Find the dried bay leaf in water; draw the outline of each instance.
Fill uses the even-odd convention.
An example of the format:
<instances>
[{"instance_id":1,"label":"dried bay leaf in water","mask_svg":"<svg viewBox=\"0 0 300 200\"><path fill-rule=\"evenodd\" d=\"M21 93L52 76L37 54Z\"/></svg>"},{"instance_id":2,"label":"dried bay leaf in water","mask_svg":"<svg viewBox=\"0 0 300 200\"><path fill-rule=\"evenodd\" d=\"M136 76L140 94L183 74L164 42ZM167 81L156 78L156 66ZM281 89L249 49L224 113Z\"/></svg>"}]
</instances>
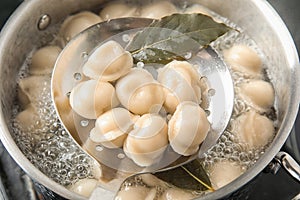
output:
<instances>
[{"instance_id":1,"label":"dried bay leaf in water","mask_svg":"<svg viewBox=\"0 0 300 200\"><path fill-rule=\"evenodd\" d=\"M209 16L198 13L193 14L176 14L162 18L162 19L152 23L149 27L160 27L169 29L177 31L182 33L198 42L200 45L205 46L209 45L210 43L230 30L232 29L223 23L219 23L215 21Z\"/></svg>"},{"instance_id":2,"label":"dried bay leaf in water","mask_svg":"<svg viewBox=\"0 0 300 200\"><path fill-rule=\"evenodd\" d=\"M200 160L196 159L189 163L182 166L183 167L178 167L174 169L162 172L157 173L153 174L160 179L175 186L180 188L189 190L200 191L213 190L211 186L211 183L209 178L206 172L203 168L201 164Z\"/></svg>"},{"instance_id":3,"label":"dried bay leaf in water","mask_svg":"<svg viewBox=\"0 0 300 200\"><path fill-rule=\"evenodd\" d=\"M184 60L184 56L188 53L197 53L198 51L229 31L231 28L222 23L215 22L211 17L197 13L193 14L174 14L163 18L159 20L154 20L151 24L136 35L125 50L130 51L136 63L142 61L140 62L151 63L154 59L156 63L165 64L172 61L174 57L178 57Z\"/></svg>"}]
</instances>

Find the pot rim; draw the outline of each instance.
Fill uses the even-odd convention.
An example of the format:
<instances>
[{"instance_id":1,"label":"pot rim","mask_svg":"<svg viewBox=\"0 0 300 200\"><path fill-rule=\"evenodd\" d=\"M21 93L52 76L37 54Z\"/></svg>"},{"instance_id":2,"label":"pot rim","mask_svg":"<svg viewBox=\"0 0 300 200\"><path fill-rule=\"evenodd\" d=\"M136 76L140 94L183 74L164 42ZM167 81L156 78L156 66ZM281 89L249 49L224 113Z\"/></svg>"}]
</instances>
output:
<instances>
[{"instance_id":1,"label":"pot rim","mask_svg":"<svg viewBox=\"0 0 300 200\"><path fill-rule=\"evenodd\" d=\"M276 139L277 142L273 142L271 146L265 152L252 168L249 169L241 176L229 184L219 189L200 198L204 200L213 199L224 197L224 194L230 194L238 189L250 181L262 171L272 160L286 141L293 126L298 112L300 99L300 70L298 53L292 38L286 26L280 17L271 5L265 0L254 0L253 2L263 15L268 16L266 19L273 22L271 24L277 35L280 35L280 40L283 45L289 66L291 66L292 73L291 74L291 80L295 80L291 88L295 89L292 93L294 98L291 98L287 111L290 115L289 119L284 118L278 133L280 133ZM59 195L69 199L86 199L74 193L54 181L37 169L26 157L21 151L13 139L11 135L5 134L0 134L0 139L8 152L22 169L31 177L35 180ZM0 34L0 49L5 49L9 40L10 35L8 30L12 29L16 26L21 23L23 17L26 12L35 6L36 1L24 1L13 13L3 28ZM1 116L0 117L0 133L9 133L8 127L2 124L6 124L4 114L3 116L2 107L0 107ZM0 63L2 63L3 56L0 56Z\"/></svg>"}]
</instances>

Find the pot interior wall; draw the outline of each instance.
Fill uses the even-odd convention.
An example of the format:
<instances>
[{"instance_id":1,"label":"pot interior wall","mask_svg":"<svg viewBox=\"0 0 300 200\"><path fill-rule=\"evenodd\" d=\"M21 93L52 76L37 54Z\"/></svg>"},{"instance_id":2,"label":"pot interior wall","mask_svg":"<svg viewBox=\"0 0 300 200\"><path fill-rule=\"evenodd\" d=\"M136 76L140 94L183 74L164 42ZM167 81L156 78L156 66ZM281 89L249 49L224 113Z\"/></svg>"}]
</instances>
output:
<instances>
[{"instance_id":1,"label":"pot interior wall","mask_svg":"<svg viewBox=\"0 0 300 200\"><path fill-rule=\"evenodd\" d=\"M51 3L46 0L38 1L27 1L18 9L2 32L0 62L0 92L2 115L6 124L10 124L10 117L12 114L12 108L15 97L16 79L19 70L30 50L38 48L49 42L53 39L53 33L57 32L57 28L63 19L70 14L82 10L97 9L103 0L87 0L83 1L69 0L52 0ZM276 107L279 117L278 124L279 128L283 122L289 119L291 107L295 106L290 104L293 90L292 67L298 62L295 48L286 30L281 30L281 20L278 24L276 19L267 18L270 11L267 5L258 1L238 0L194 0L194 2L199 2L242 27L254 40L263 51L272 64L271 70L269 71L269 75L273 83L276 93ZM37 25L40 18L43 14L48 14L51 18L51 26L44 31L38 30ZM279 133L273 143L281 143L277 146L281 146L288 134L282 132L292 128L288 126L283 130L279 129ZM280 151L276 146L273 152ZM258 9L258 5L266 6ZM179 4L183 2L177 0L176 3ZM285 136L279 137L282 133ZM275 154L269 156L273 158ZM266 166L267 163L261 164ZM263 9L267 9L265 13ZM27 168L25 165L21 167Z\"/></svg>"}]
</instances>

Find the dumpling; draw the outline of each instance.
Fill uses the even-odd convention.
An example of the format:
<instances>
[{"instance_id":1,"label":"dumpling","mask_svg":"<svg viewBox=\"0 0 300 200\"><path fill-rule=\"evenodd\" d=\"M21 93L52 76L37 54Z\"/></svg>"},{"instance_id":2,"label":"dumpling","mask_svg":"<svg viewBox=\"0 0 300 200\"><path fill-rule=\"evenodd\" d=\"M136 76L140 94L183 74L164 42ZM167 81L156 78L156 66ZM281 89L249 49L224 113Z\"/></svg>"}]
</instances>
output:
<instances>
[{"instance_id":1,"label":"dumpling","mask_svg":"<svg viewBox=\"0 0 300 200\"><path fill-rule=\"evenodd\" d=\"M236 45L224 52L224 58L227 63L235 70L244 73L248 74L246 75L260 76L262 71L262 61L260 57L254 50L249 47L245 45Z\"/></svg>"},{"instance_id":2,"label":"dumpling","mask_svg":"<svg viewBox=\"0 0 300 200\"><path fill-rule=\"evenodd\" d=\"M246 101L249 104L255 108L261 111L265 111L271 108L274 103L275 97L274 89L273 88L271 84L271 83L261 80L251 80L250 82L244 83L239 86L239 93L240 97Z\"/></svg>"},{"instance_id":3,"label":"dumpling","mask_svg":"<svg viewBox=\"0 0 300 200\"><path fill-rule=\"evenodd\" d=\"M96 179L92 179L84 178L86 179L81 179L75 183L76 184L71 185L69 189L74 192L85 197L90 197L90 196L94 190L97 186L98 185L98 181Z\"/></svg>"},{"instance_id":4,"label":"dumpling","mask_svg":"<svg viewBox=\"0 0 300 200\"><path fill-rule=\"evenodd\" d=\"M107 4L101 11L100 14L101 18L105 20L109 20L117 18L129 17L133 17L137 15L137 8L133 5L129 5L123 2L119 1L117 2L115 2Z\"/></svg>"},{"instance_id":5,"label":"dumpling","mask_svg":"<svg viewBox=\"0 0 300 200\"><path fill-rule=\"evenodd\" d=\"M168 184L155 176L153 174L149 173L147 173L143 174L139 175L139 176L142 180L144 184L145 184L149 187L154 187L158 186L163 187L167 187L168 185Z\"/></svg>"},{"instance_id":6,"label":"dumpling","mask_svg":"<svg viewBox=\"0 0 300 200\"><path fill-rule=\"evenodd\" d=\"M45 125L43 120L41 118L36 107L31 104L29 104L25 109L19 113L18 114L15 119L16 121L17 122L18 122L20 130L31 133L31 131L37 129L41 128Z\"/></svg>"},{"instance_id":7,"label":"dumpling","mask_svg":"<svg viewBox=\"0 0 300 200\"><path fill-rule=\"evenodd\" d=\"M259 114L252 110L250 111L245 113L241 115L234 121L233 122L232 126L233 128L233 132L236 134L239 141L246 144L251 148L257 148L255 149L262 147L266 145L273 139L274 135L275 132L273 123L270 119L265 116Z\"/></svg>"},{"instance_id":8,"label":"dumpling","mask_svg":"<svg viewBox=\"0 0 300 200\"><path fill-rule=\"evenodd\" d=\"M196 103L186 101L179 104L174 114L170 120L168 128L168 133L170 144L174 151L181 155L188 156L196 153L199 148L199 145L203 142L207 135L210 129L210 125L207 119L205 111Z\"/></svg>"},{"instance_id":9,"label":"dumpling","mask_svg":"<svg viewBox=\"0 0 300 200\"><path fill-rule=\"evenodd\" d=\"M88 77L96 80L107 81L114 81L118 79L129 72L133 65L133 59L130 53L124 50L122 46L118 43L112 40L110 40L99 47L91 54L86 62L83 67L83 73Z\"/></svg>"},{"instance_id":10,"label":"dumpling","mask_svg":"<svg viewBox=\"0 0 300 200\"><path fill-rule=\"evenodd\" d=\"M215 163L212 168L211 170L210 168L210 180L214 189L218 189L228 184L234 180L238 177L244 172L242 168L238 165L233 163L226 160Z\"/></svg>"},{"instance_id":11,"label":"dumpling","mask_svg":"<svg viewBox=\"0 0 300 200\"><path fill-rule=\"evenodd\" d=\"M84 30L91 26L101 22L103 21L99 16L89 11L83 11L79 13L74 15L69 16L63 23L60 32L60 34L65 43L69 42L74 36L75 36Z\"/></svg>"},{"instance_id":12,"label":"dumpling","mask_svg":"<svg viewBox=\"0 0 300 200\"><path fill-rule=\"evenodd\" d=\"M80 83L73 88L70 95L70 104L73 110L78 114L88 119L95 119L103 113L118 105L119 103L115 93L115 89L110 83L93 80L89 80Z\"/></svg>"},{"instance_id":13,"label":"dumpling","mask_svg":"<svg viewBox=\"0 0 300 200\"><path fill-rule=\"evenodd\" d=\"M222 23L223 21L218 18L212 16L211 11L207 8L199 4L194 4L188 7L184 10L184 13L189 14L198 13L212 17L214 21L219 22L217 23Z\"/></svg>"},{"instance_id":14,"label":"dumpling","mask_svg":"<svg viewBox=\"0 0 300 200\"><path fill-rule=\"evenodd\" d=\"M93 142L97 143L101 143L104 146L108 148L115 148L122 147L125 139L126 139L128 133L132 130L134 122L136 121L138 117L133 115L127 110L123 108L115 108L111 110L110 110L98 117L95 124L95 128L92 129L90 133L90 138Z\"/></svg>"},{"instance_id":15,"label":"dumpling","mask_svg":"<svg viewBox=\"0 0 300 200\"><path fill-rule=\"evenodd\" d=\"M42 75L51 74L55 65L55 63L61 51L61 48L57 46L47 46L39 49L34 53L32 57L31 64L29 67L29 73L33 75Z\"/></svg>"},{"instance_id":16,"label":"dumpling","mask_svg":"<svg viewBox=\"0 0 300 200\"><path fill-rule=\"evenodd\" d=\"M200 76L191 64L185 61L172 61L164 67L158 70L158 76L157 80L164 86L165 90L166 99L164 103L164 107L168 112L173 113L180 102L187 101L192 101L199 104L201 103L201 87Z\"/></svg>"},{"instance_id":17,"label":"dumpling","mask_svg":"<svg viewBox=\"0 0 300 200\"><path fill-rule=\"evenodd\" d=\"M117 81L116 88L116 92L119 99L122 105L132 112L136 114L145 114L151 112L158 112L162 106L165 98L163 88L157 81L155 81L150 73L143 69L133 68L128 74Z\"/></svg>"},{"instance_id":18,"label":"dumpling","mask_svg":"<svg viewBox=\"0 0 300 200\"><path fill-rule=\"evenodd\" d=\"M206 7L203 6L198 4L194 4L190 6L185 9L184 13L191 14L196 13L200 13L206 15L208 15L209 17L210 14Z\"/></svg>"},{"instance_id":19,"label":"dumpling","mask_svg":"<svg viewBox=\"0 0 300 200\"><path fill-rule=\"evenodd\" d=\"M143 186L127 186L126 188L118 192L115 198L115 200L145 200L148 196L151 189Z\"/></svg>"},{"instance_id":20,"label":"dumpling","mask_svg":"<svg viewBox=\"0 0 300 200\"><path fill-rule=\"evenodd\" d=\"M134 125L134 129L129 133L125 141L123 149L126 155L130 158L138 165L142 166L142 167L146 166L150 166L154 164L159 162L162 157L164 152L168 145L168 136L167 134L168 130L166 121L160 116L156 114L145 114L137 120Z\"/></svg>"},{"instance_id":21,"label":"dumpling","mask_svg":"<svg viewBox=\"0 0 300 200\"><path fill-rule=\"evenodd\" d=\"M176 7L171 3L168 1L158 1L156 2L150 3L146 5L141 8L141 17L148 18L159 19L165 16L171 15L178 12Z\"/></svg>"},{"instance_id":22,"label":"dumpling","mask_svg":"<svg viewBox=\"0 0 300 200\"><path fill-rule=\"evenodd\" d=\"M40 96L43 92L44 88L50 87L50 80L49 76L29 76L29 77L21 79L18 85L19 86L18 91L18 99L20 103L21 107L26 107L30 102L35 103L39 103L37 102Z\"/></svg>"},{"instance_id":23,"label":"dumpling","mask_svg":"<svg viewBox=\"0 0 300 200\"><path fill-rule=\"evenodd\" d=\"M190 200L195 198L198 197L191 192L185 190L173 187L166 190L158 199L159 200Z\"/></svg>"}]
</instances>

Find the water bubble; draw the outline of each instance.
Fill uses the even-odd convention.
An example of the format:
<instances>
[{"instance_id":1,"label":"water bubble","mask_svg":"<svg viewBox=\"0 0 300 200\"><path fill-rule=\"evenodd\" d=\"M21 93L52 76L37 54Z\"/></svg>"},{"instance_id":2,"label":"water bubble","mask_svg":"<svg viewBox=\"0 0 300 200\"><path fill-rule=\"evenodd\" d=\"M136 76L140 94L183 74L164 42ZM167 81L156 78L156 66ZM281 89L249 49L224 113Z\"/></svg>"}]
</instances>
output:
<instances>
[{"instance_id":1,"label":"water bubble","mask_svg":"<svg viewBox=\"0 0 300 200\"><path fill-rule=\"evenodd\" d=\"M226 146L224 143L219 143L219 147L223 150Z\"/></svg>"},{"instance_id":2,"label":"water bubble","mask_svg":"<svg viewBox=\"0 0 300 200\"><path fill-rule=\"evenodd\" d=\"M79 171L83 171L84 169L84 167L80 165L79 165L75 168Z\"/></svg>"},{"instance_id":3,"label":"water bubble","mask_svg":"<svg viewBox=\"0 0 300 200\"><path fill-rule=\"evenodd\" d=\"M89 54L87 52L83 52L81 55L82 58L87 59Z\"/></svg>"},{"instance_id":4,"label":"water bubble","mask_svg":"<svg viewBox=\"0 0 300 200\"><path fill-rule=\"evenodd\" d=\"M74 76L73 76L76 81L80 81L82 78L82 77L81 73L75 73Z\"/></svg>"},{"instance_id":5,"label":"water bubble","mask_svg":"<svg viewBox=\"0 0 300 200\"><path fill-rule=\"evenodd\" d=\"M71 93L72 92L68 92L67 94L66 92L66 96L69 98Z\"/></svg>"},{"instance_id":6,"label":"water bubble","mask_svg":"<svg viewBox=\"0 0 300 200\"><path fill-rule=\"evenodd\" d=\"M51 21L51 17L49 15L45 14L46 15L42 15L38 22L38 29L40 30L44 30L50 25Z\"/></svg>"},{"instance_id":7,"label":"water bubble","mask_svg":"<svg viewBox=\"0 0 300 200\"><path fill-rule=\"evenodd\" d=\"M144 63L142 62L138 62L137 64L137 68L143 68L144 67Z\"/></svg>"},{"instance_id":8,"label":"water bubble","mask_svg":"<svg viewBox=\"0 0 300 200\"><path fill-rule=\"evenodd\" d=\"M219 142L225 142L227 139L225 135L221 135L219 140L221 141Z\"/></svg>"},{"instance_id":9,"label":"water bubble","mask_svg":"<svg viewBox=\"0 0 300 200\"><path fill-rule=\"evenodd\" d=\"M101 146L100 145L96 146L96 151L99 151L100 152L104 150L105 149Z\"/></svg>"},{"instance_id":10,"label":"water bubble","mask_svg":"<svg viewBox=\"0 0 300 200\"><path fill-rule=\"evenodd\" d=\"M188 60L189 59L192 57L192 52L187 52L184 56L184 58Z\"/></svg>"},{"instance_id":11,"label":"water bubble","mask_svg":"<svg viewBox=\"0 0 300 200\"><path fill-rule=\"evenodd\" d=\"M232 153L232 149L228 147L229 148L225 148L224 153L227 154L231 154Z\"/></svg>"},{"instance_id":12,"label":"water bubble","mask_svg":"<svg viewBox=\"0 0 300 200\"><path fill-rule=\"evenodd\" d=\"M89 120L82 120L81 119L80 124L82 127L87 127L89 124Z\"/></svg>"},{"instance_id":13,"label":"water bubble","mask_svg":"<svg viewBox=\"0 0 300 200\"><path fill-rule=\"evenodd\" d=\"M214 89L209 89L208 91L208 95L211 97L215 95L216 94L216 90Z\"/></svg>"},{"instance_id":14,"label":"water bubble","mask_svg":"<svg viewBox=\"0 0 300 200\"><path fill-rule=\"evenodd\" d=\"M246 153L242 152L240 155L240 159L242 162L246 162L248 159L248 157Z\"/></svg>"},{"instance_id":15,"label":"water bubble","mask_svg":"<svg viewBox=\"0 0 300 200\"><path fill-rule=\"evenodd\" d=\"M209 116L211 113L209 110L205 110L206 115Z\"/></svg>"},{"instance_id":16,"label":"water bubble","mask_svg":"<svg viewBox=\"0 0 300 200\"><path fill-rule=\"evenodd\" d=\"M168 113L167 118L168 121L171 120L172 116L173 115L169 114Z\"/></svg>"},{"instance_id":17,"label":"water bubble","mask_svg":"<svg viewBox=\"0 0 300 200\"><path fill-rule=\"evenodd\" d=\"M129 42L131 38L130 37L128 34L124 34L123 36L122 34L122 40L127 43L128 42Z\"/></svg>"},{"instance_id":18,"label":"water bubble","mask_svg":"<svg viewBox=\"0 0 300 200\"><path fill-rule=\"evenodd\" d=\"M121 153L120 153L116 156L120 159L124 159L126 157L125 154Z\"/></svg>"}]
</instances>

